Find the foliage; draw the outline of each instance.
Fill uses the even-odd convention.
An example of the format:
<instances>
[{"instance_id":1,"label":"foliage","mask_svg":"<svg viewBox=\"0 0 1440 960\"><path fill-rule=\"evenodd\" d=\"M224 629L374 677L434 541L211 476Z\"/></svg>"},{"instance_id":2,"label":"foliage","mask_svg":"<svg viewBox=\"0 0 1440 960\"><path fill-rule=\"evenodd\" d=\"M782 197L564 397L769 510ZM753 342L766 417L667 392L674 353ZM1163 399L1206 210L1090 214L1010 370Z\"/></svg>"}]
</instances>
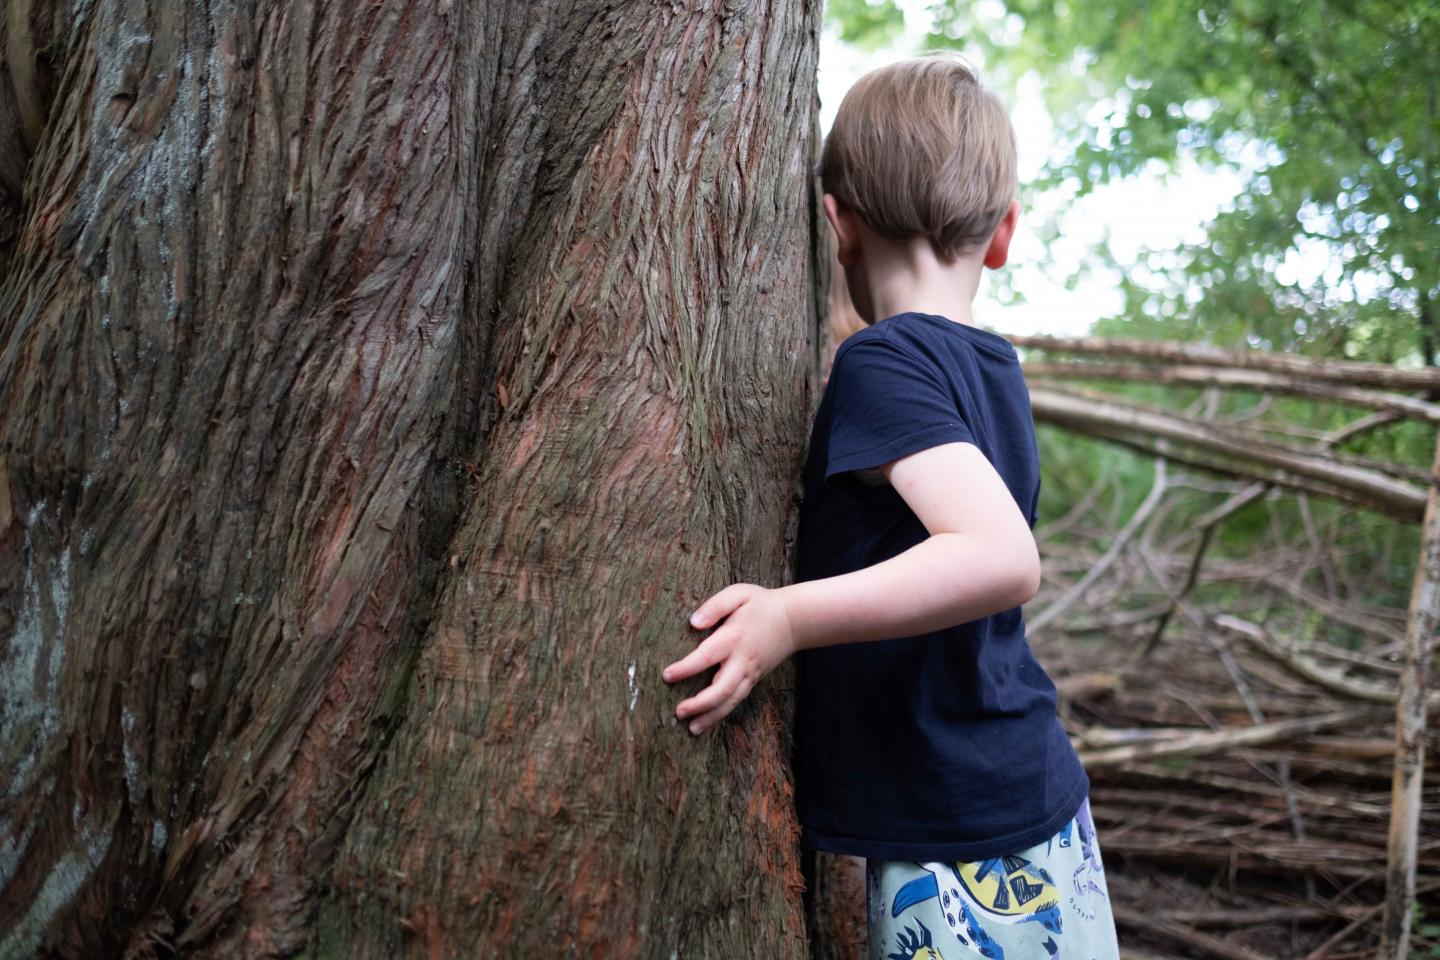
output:
<instances>
[{"instance_id":1,"label":"foliage","mask_svg":"<svg viewBox=\"0 0 1440 960\"><path fill-rule=\"evenodd\" d=\"M1126 306L1117 323L1152 317L1160 323L1148 331L1169 337L1383 361L1435 362L1440 316L1440 266L1433 251L1439 219L1440 3L1399 4L1382 0L1057 0L997 0L976 4L942 0L928 8L934 27L927 46L964 48L1012 78L1033 69L1041 78L1061 146L1033 187L1063 189L1077 200L1102 184L1157 168L1172 169L1181 156L1242 171L1246 180L1232 207L1213 220L1203 241L1172 250L1150 251L1123 275ZM846 37L865 36L865 24L840 3L829 12ZM1299 277L1296 265L1306 256L1327 264L1318 277ZM1104 247L1096 255L1114 264Z\"/></svg>"},{"instance_id":2,"label":"foliage","mask_svg":"<svg viewBox=\"0 0 1440 960\"><path fill-rule=\"evenodd\" d=\"M894 42L904 28L904 15L892 0L826 0L824 16L843 42L865 50L880 49Z\"/></svg>"}]
</instances>

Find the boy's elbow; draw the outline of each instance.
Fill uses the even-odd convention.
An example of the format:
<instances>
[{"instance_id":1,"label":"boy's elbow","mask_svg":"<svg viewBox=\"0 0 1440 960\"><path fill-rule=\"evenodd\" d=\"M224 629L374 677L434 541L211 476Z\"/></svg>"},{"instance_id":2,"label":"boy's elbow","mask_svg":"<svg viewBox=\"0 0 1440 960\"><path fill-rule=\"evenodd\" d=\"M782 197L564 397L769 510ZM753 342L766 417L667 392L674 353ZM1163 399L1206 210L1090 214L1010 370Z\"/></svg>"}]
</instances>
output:
<instances>
[{"instance_id":1,"label":"boy's elbow","mask_svg":"<svg viewBox=\"0 0 1440 960\"><path fill-rule=\"evenodd\" d=\"M1028 534L1023 539L1023 543L1017 550L1018 557L1014 565L1016 586L1016 606L1020 606L1028 602L1036 596L1040 590L1042 578L1042 564L1034 538Z\"/></svg>"},{"instance_id":2,"label":"boy's elbow","mask_svg":"<svg viewBox=\"0 0 1440 960\"><path fill-rule=\"evenodd\" d=\"M1038 552L1034 552L1025 566L1024 577L1021 587L1021 597L1018 606L1028 602L1038 594L1042 581L1042 567Z\"/></svg>"},{"instance_id":3,"label":"boy's elbow","mask_svg":"<svg viewBox=\"0 0 1440 960\"><path fill-rule=\"evenodd\" d=\"M1037 545L1028 527L1008 537L981 538L975 541L986 565L992 592L992 601L1002 603L1005 610L1024 605L1037 595L1041 587L1042 567ZM973 577L957 577L957 582L973 583ZM974 555L967 558L966 563L976 563Z\"/></svg>"}]
</instances>

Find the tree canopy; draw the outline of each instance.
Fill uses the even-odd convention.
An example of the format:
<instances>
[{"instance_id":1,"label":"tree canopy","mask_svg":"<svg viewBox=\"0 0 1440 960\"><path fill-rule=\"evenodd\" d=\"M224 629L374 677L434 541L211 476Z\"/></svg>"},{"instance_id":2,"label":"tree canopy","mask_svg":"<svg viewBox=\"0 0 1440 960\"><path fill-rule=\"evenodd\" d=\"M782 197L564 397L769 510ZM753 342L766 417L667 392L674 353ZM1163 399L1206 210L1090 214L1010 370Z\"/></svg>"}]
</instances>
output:
<instances>
[{"instance_id":1,"label":"tree canopy","mask_svg":"<svg viewBox=\"0 0 1440 960\"><path fill-rule=\"evenodd\" d=\"M922 46L956 48L980 55L991 83L1003 85L1033 69L1044 81L1044 99L1056 125L1057 147L1031 189L1065 189L1077 200L1098 186L1157 167L1172 168L1181 155L1243 171L1243 187L1198 243L1147 252L1124 272L1125 309L1095 332L1158 336L1390 362L1435 363L1440 326L1440 269L1432 250L1439 211L1436 131L1440 112L1440 6L1360 0L1219 0L998 0L974 5L947 0L930 5L931 29ZM849 42L868 45L895 37L905 14L894 1L829 3L830 24ZM1303 261L1324 265L1313 277L1296 268ZM1094 263L1115 263L1103 245Z\"/></svg>"}]
</instances>

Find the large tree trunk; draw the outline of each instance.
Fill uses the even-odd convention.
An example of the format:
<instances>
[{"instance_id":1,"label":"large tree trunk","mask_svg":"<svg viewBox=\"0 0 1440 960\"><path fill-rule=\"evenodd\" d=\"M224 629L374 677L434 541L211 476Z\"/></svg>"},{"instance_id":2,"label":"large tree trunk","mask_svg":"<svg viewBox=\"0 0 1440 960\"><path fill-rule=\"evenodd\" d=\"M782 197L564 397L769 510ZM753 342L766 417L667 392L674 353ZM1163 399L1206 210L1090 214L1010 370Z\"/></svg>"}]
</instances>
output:
<instances>
[{"instance_id":1,"label":"large tree trunk","mask_svg":"<svg viewBox=\"0 0 1440 960\"><path fill-rule=\"evenodd\" d=\"M779 671L716 729L695 739L672 717L678 698L658 672L697 642L684 617L706 595L734 580L783 583L813 389L825 264L814 262L815 61L820 1L616 5L595 1L328 4L215 0L186 6L9 0L0 87L0 231L16 223L0 303L0 764L0 956L191 956L573 955L802 956L806 944L788 772L788 670Z\"/></svg>"}]
</instances>

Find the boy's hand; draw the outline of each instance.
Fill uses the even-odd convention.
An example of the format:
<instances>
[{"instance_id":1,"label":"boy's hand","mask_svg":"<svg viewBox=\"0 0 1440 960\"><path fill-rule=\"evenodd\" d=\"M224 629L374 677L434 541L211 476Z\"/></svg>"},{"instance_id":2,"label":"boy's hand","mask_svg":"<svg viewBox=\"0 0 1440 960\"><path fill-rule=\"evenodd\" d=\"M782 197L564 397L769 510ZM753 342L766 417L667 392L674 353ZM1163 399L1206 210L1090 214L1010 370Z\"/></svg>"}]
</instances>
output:
<instances>
[{"instance_id":1,"label":"boy's hand","mask_svg":"<svg viewBox=\"0 0 1440 960\"><path fill-rule=\"evenodd\" d=\"M725 618L725 622L687 656L665 668L662 675L666 682L674 682L696 674L723 661L710 686L677 705L676 715L683 720L691 719L690 732L698 734L731 712L759 681L795 650L794 638L782 592L747 583L735 583L709 598L692 614L691 625L704 630Z\"/></svg>"}]
</instances>

